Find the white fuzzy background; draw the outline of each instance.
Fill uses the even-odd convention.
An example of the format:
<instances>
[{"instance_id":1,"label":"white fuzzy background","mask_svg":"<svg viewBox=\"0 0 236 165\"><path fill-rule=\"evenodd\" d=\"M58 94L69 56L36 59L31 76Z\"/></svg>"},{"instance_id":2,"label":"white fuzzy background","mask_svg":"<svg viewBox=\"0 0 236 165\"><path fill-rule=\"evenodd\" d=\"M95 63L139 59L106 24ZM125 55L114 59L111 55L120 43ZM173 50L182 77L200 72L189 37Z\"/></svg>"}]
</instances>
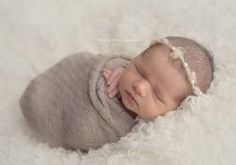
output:
<instances>
[{"instance_id":1,"label":"white fuzzy background","mask_svg":"<svg viewBox=\"0 0 236 165\"><path fill-rule=\"evenodd\" d=\"M0 0L0 140L0 165L103 165L107 164L114 165L219 165L235 165L236 161L236 53L235 49L236 39L236 2L232 0L219 1L215 0L191 0L185 1L177 0L173 1L169 0L132 0L128 1L122 0L113 1L108 0L5 0ZM34 138L21 113L18 102L23 90L32 78L64 57L72 53L82 51L89 51L93 53L123 53L135 55L148 46L149 41L157 36L167 36L170 35L184 36L195 39L205 45L214 52L215 58L216 70L214 74L215 78L207 94L203 97L194 99L181 110L158 117L154 122L146 123L141 120L132 132L115 144L109 144L97 150L91 150L86 156L79 152L72 152L59 148L51 149L45 144L39 142Z\"/></svg>"}]
</instances>

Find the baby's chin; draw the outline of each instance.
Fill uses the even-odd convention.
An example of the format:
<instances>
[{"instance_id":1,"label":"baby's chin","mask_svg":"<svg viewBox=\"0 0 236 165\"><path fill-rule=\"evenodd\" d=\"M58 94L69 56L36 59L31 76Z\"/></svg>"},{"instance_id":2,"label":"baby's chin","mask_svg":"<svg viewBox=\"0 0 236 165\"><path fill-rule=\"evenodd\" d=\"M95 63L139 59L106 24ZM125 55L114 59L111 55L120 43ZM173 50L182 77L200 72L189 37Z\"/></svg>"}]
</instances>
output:
<instances>
[{"instance_id":1,"label":"baby's chin","mask_svg":"<svg viewBox=\"0 0 236 165\"><path fill-rule=\"evenodd\" d=\"M138 115L133 109L133 107L126 103L128 102L126 101L124 97L123 99L121 95L122 104L126 107L125 111L129 114L135 119Z\"/></svg>"},{"instance_id":2,"label":"baby's chin","mask_svg":"<svg viewBox=\"0 0 236 165\"><path fill-rule=\"evenodd\" d=\"M137 105L134 101L130 100L125 92L125 91L122 93L120 93L121 100L124 106L129 110L135 112L134 109L138 108L137 107Z\"/></svg>"}]
</instances>

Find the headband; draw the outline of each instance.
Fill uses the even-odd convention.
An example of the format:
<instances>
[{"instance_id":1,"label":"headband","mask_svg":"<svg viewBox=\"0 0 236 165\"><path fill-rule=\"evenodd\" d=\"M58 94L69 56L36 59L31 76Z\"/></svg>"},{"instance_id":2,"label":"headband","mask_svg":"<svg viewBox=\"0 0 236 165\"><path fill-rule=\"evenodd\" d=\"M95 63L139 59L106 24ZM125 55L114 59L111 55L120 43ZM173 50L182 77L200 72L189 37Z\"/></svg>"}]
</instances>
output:
<instances>
[{"instance_id":1,"label":"headband","mask_svg":"<svg viewBox=\"0 0 236 165\"><path fill-rule=\"evenodd\" d=\"M157 39L152 41L151 44L152 45L156 43L157 42L161 43L168 46L171 50L170 56L174 59L178 59L177 58L181 60L184 68L186 71L188 80L190 83L192 87L193 91L196 96L203 94L199 87L196 84L196 76L195 72L191 70L184 58L184 48L182 47L177 47L173 46L167 38L160 38L162 39Z\"/></svg>"}]
</instances>

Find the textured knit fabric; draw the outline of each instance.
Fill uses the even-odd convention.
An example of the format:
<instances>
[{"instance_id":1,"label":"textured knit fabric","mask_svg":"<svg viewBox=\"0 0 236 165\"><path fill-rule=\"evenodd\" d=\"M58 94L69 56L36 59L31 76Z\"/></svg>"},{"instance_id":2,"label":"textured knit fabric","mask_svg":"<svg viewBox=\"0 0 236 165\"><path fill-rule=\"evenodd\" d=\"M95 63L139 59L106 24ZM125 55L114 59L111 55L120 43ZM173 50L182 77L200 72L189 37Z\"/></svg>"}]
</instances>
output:
<instances>
[{"instance_id":1,"label":"textured knit fabric","mask_svg":"<svg viewBox=\"0 0 236 165\"><path fill-rule=\"evenodd\" d=\"M34 130L40 134L50 146L63 147L71 149L79 149L87 152L89 148L96 149L103 146L105 143L116 142L123 136L130 132L137 121L138 117L132 117L128 111L124 106L118 96L111 98L108 97L106 91L107 86L102 73L104 67L112 69L118 66L126 66L130 61L130 57L122 55L111 55L107 56L103 55L96 55L86 52L81 52L66 57L44 72L40 74L29 83L20 99L20 106L25 117Z\"/></svg>"}]
</instances>

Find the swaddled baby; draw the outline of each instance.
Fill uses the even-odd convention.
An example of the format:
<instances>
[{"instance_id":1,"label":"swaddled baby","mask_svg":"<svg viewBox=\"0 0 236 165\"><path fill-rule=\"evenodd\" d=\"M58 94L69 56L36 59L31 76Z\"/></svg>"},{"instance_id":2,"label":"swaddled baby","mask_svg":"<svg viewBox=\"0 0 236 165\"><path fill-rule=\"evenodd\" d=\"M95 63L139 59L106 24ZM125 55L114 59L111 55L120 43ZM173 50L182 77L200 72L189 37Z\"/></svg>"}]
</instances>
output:
<instances>
[{"instance_id":1,"label":"swaddled baby","mask_svg":"<svg viewBox=\"0 0 236 165\"><path fill-rule=\"evenodd\" d=\"M213 78L214 65L213 60L206 48L192 40L181 37L168 37L155 42L148 48L137 56L133 58L123 55L111 55L107 56L99 55L95 55L85 52L74 54L63 59L31 81L25 90L20 100L20 106L25 117L31 126L50 146L63 147L70 149L79 149L83 151L87 151L91 148L95 149L100 147L107 143L116 142L123 136L129 133L140 117L147 120L152 119L169 111L176 109L185 98L190 95L200 95L207 91Z\"/></svg>"},{"instance_id":2,"label":"swaddled baby","mask_svg":"<svg viewBox=\"0 0 236 165\"><path fill-rule=\"evenodd\" d=\"M199 95L207 92L207 90L210 86L211 81L213 80L214 64L212 54L203 46L193 40L181 37L167 37L166 39L158 41L154 41L151 46L134 58L132 60L125 68L119 67L112 71L110 69L104 68L103 73L108 85L107 91L109 96L112 97L117 94L121 96L123 104L131 111L136 113L139 116L146 119L152 119L171 110L175 110L188 95Z\"/></svg>"}]
</instances>

